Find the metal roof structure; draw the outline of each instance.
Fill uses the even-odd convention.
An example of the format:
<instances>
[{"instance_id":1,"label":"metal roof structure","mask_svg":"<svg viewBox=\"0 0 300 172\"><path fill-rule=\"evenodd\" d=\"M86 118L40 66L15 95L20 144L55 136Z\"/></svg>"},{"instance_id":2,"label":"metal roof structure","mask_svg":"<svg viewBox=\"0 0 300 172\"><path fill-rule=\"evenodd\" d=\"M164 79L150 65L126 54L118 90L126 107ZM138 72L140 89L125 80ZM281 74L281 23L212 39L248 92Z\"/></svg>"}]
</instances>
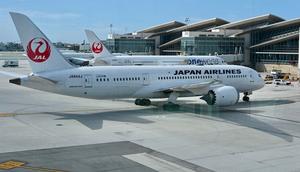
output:
<instances>
[{"instance_id":1,"label":"metal roof structure","mask_svg":"<svg viewBox=\"0 0 300 172\"><path fill-rule=\"evenodd\" d=\"M136 32L141 33L154 33L161 32L176 28L180 27L185 25L186 24L176 21L173 21L169 22L161 24L154 26L138 31Z\"/></svg>"},{"instance_id":2,"label":"metal roof structure","mask_svg":"<svg viewBox=\"0 0 300 172\"><path fill-rule=\"evenodd\" d=\"M259 27L259 29L265 30L274 29L287 26L296 25L300 25L300 18L295 18L297 19L293 19L279 22L265 26Z\"/></svg>"},{"instance_id":3,"label":"metal roof structure","mask_svg":"<svg viewBox=\"0 0 300 172\"><path fill-rule=\"evenodd\" d=\"M166 32L181 32L186 30L189 31L197 31L206 29L222 25L229 23L228 21L218 18L214 18L210 19L204 20L198 22L187 25L182 26L177 28L172 29Z\"/></svg>"},{"instance_id":4,"label":"metal roof structure","mask_svg":"<svg viewBox=\"0 0 300 172\"><path fill-rule=\"evenodd\" d=\"M288 27L292 25L300 25L300 18L295 18L297 19L293 19L279 22L268 25L262 26L255 28L243 31L239 33L235 34L235 36L239 36L253 31L259 31L257 30L264 31L280 28L283 27Z\"/></svg>"},{"instance_id":5,"label":"metal roof structure","mask_svg":"<svg viewBox=\"0 0 300 172\"><path fill-rule=\"evenodd\" d=\"M185 25L171 29L162 31L160 32L153 33L150 37L167 34L172 33L180 32L185 31L195 31L206 30L210 28L211 28L228 23L228 21L218 18L211 18L213 19L203 20L202 20L198 22L186 25Z\"/></svg>"},{"instance_id":6,"label":"metal roof structure","mask_svg":"<svg viewBox=\"0 0 300 172\"><path fill-rule=\"evenodd\" d=\"M250 27L257 26L261 24L270 24L280 22L285 20L280 17L276 16L272 14L265 14L267 15L263 15L246 19L234 22L231 22L227 24L216 27L216 28L223 29L245 29Z\"/></svg>"}]
</instances>

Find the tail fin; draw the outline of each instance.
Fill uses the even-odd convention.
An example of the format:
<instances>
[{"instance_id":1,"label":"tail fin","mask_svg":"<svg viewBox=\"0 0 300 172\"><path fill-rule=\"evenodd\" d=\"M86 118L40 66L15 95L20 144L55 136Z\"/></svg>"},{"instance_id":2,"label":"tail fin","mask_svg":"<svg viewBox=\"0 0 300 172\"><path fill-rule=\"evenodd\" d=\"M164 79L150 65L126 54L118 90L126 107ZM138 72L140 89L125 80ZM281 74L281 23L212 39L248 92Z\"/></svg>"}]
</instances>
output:
<instances>
[{"instance_id":1,"label":"tail fin","mask_svg":"<svg viewBox=\"0 0 300 172\"><path fill-rule=\"evenodd\" d=\"M26 52L33 73L37 73L42 72L59 70L73 68L73 67L62 55L44 34L40 30L28 17L22 14L18 13L10 12L10 14L14 23L23 47Z\"/></svg>"},{"instance_id":2,"label":"tail fin","mask_svg":"<svg viewBox=\"0 0 300 172\"><path fill-rule=\"evenodd\" d=\"M98 37L96 35L93 31L89 30L85 30L86 35L90 44L90 48L94 56L94 62L97 63L99 61L103 62L103 58L115 57L108 51L108 50Z\"/></svg>"}]
</instances>

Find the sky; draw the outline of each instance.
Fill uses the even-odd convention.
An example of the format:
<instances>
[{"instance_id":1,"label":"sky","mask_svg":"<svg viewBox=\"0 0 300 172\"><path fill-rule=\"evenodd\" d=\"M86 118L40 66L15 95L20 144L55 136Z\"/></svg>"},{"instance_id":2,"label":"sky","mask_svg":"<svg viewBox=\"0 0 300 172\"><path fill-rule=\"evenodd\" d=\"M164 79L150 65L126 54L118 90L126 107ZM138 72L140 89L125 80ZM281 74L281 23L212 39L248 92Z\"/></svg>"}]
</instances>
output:
<instances>
[{"instance_id":1,"label":"sky","mask_svg":"<svg viewBox=\"0 0 300 172\"><path fill-rule=\"evenodd\" d=\"M184 23L186 18L189 18L189 23L217 17L230 21L235 21L270 13L286 19L300 18L300 0L211 0L207 1L195 0L84 0L0 0L0 42L20 42L16 31L8 12L10 11L22 13L30 17L33 21L47 36L53 42L57 42L80 43L85 40L84 29L92 29L102 39L106 39L110 29L111 23L113 32L121 34L130 32L134 32L151 26L175 20Z\"/></svg>"}]
</instances>

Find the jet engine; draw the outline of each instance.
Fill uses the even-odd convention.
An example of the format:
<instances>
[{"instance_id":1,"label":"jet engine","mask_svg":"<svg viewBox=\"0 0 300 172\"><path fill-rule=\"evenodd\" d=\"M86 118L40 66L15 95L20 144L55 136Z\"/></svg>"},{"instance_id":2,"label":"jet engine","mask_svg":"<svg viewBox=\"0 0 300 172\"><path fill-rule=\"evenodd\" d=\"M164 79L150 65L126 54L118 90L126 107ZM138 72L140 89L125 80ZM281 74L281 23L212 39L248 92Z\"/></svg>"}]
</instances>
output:
<instances>
[{"instance_id":1,"label":"jet engine","mask_svg":"<svg viewBox=\"0 0 300 172\"><path fill-rule=\"evenodd\" d=\"M233 105L237 103L239 99L239 94L237 90L234 87L230 86L223 86L209 91L208 94L207 94L200 98L206 101L208 105L226 106Z\"/></svg>"}]
</instances>

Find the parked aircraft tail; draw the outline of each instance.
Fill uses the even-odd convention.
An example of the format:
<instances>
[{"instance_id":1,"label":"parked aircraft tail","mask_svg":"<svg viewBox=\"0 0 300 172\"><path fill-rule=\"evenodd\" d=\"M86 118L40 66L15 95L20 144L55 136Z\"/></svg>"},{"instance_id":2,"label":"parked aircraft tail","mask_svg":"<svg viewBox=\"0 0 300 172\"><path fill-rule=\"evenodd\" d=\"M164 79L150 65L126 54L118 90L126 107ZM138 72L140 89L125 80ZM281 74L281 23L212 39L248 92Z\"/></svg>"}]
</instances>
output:
<instances>
[{"instance_id":1,"label":"parked aircraft tail","mask_svg":"<svg viewBox=\"0 0 300 172\"><path fill-rule=\"evenodd\" d=\"M33 22L26 16L20 13L10 12L10 14L14 23L20 39L24 49L27 55L33 73L37 73L51 71L67 69L73 67L63 56L51 42Z\"/></svg>"},{"instance_id":2,"label":"parked aircraft tail","mask_svg":"<svg viewBox=\"0 0 300 172\"><path fill-rule=\"evenodd\" d=\"M93 31L89 30L85 30L86 35L90 44L90 48L94 56L94 63L98 63L102 64L104 60L105 61L108 62L108 61L104 59L114 57L114 55L112 55L102 42L96 35Z\"/></svg>"}]
</instances>

